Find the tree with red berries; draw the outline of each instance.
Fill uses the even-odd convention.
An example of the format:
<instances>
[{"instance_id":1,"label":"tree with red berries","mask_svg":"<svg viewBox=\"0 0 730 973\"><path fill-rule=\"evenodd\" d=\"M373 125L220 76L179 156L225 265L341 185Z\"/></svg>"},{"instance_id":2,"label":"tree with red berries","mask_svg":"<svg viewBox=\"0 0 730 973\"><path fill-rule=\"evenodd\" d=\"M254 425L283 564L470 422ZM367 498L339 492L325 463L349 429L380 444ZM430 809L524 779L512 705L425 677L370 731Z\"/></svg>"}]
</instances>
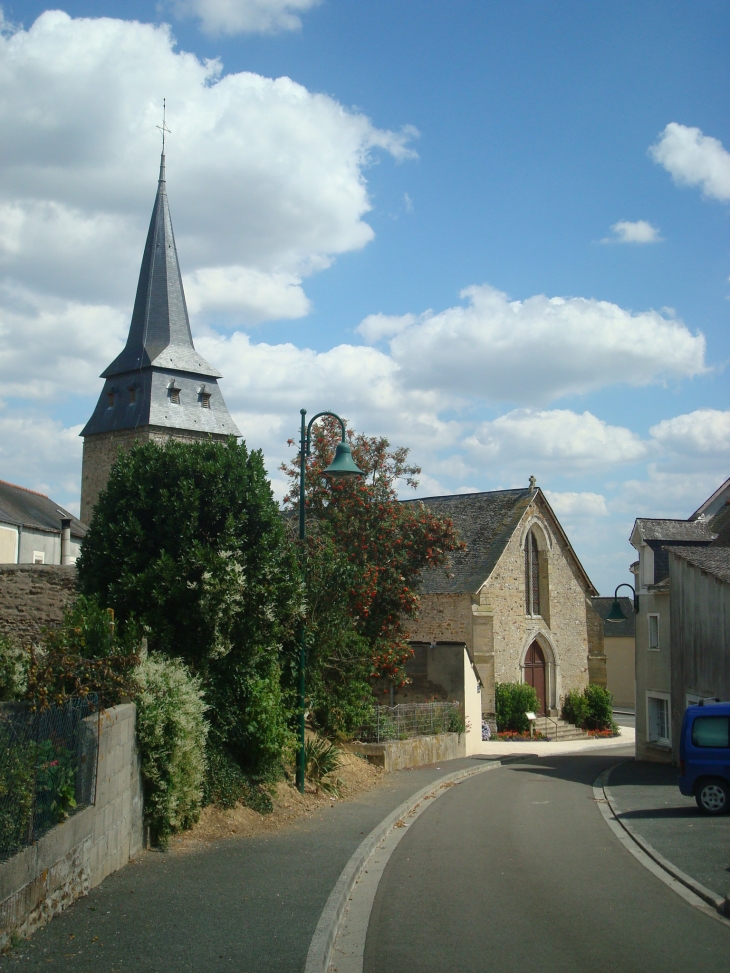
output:
<instances>
[{"instance_id":1,"label":"tree with red berries","mask_svg":"<svg viewBox=\"0 0 730 973\"><path fill-rule=\"evenodd\" d=\"M342 435L337 421L327 416L312 428L312 452L307 460L305 499L308 525L313 525L314 544L320 551L325 538L348 569L341 572L348 586L344 607L354 633L359 637L360 653L371 677L382 677L399 685L405 680L405 664L412 654L408 642L408 621L416 617L419 603L417 592L419 577L424 569L445 564L450 552L460 547L451 520L437 517L423 504L399 504L396 491L399 482L416 489L421 469L408 462L408 448L391 449L388 439L346 432L355 462L365 475L360 480L331 480L324 475ZM299 455L280 468L290 479L290 491L284 502L289 511L298 510ZM308 602L314 605L326 600L327 590L317 591L321 570L308 571Z\"/></svg>"}]
</instances>

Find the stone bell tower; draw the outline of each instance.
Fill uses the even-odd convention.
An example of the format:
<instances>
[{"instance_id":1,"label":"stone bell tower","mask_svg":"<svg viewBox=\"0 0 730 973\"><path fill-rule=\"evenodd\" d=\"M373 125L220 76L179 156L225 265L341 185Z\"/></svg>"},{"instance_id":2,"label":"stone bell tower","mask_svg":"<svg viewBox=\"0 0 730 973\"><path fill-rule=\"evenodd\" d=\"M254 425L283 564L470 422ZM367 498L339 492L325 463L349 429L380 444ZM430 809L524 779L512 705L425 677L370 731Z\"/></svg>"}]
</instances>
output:
<instances>
[{"instance_id":1,"label":"stone bell tower","mask_svg":"<svg viewBox=\"0 0 730 973\"><path fill-rule=\"evenodd\" d=\"M164 144L158 186L145 247L128 338L124 349L102 374L105 383L95 410L80 435L84 438L81 493L81 520L89 524L98 495L104 488L119 449L129 450L136 442L163 442L169 439L222 441L241 434L229 414L218 384L221 374L197 353L193 344L166 192Z\"/></svg>"}]
</instances>

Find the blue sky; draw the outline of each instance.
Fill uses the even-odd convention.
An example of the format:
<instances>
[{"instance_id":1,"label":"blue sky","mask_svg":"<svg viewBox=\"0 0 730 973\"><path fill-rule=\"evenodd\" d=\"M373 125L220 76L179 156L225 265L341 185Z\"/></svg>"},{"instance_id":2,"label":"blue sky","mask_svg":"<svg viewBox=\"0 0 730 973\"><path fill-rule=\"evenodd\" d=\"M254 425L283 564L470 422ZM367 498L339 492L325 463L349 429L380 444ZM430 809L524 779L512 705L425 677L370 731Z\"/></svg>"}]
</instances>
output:
<instances>
[{"instance_id":1,"label":"blue sky","mask_svg":"<svg viewBox=\"0 0 730 973\"><path fill-rule=\"evenodd\" d=\"M168 189L197 347L224 373L223 392L250 445L263 447L274 484L301 406L340 410L358 428L409 446L424 471L421 494L522 485L535 472L596 585L605 593L628 577L630 527L635 516L688 516L730 473L730 414L727 401L730 178L730 4L707 2L612 3L367 0L185 0L163 3L65 3L65 17L33 2L6 2L0 58L4 147L0 147L0 394L0 452L4 478L50 492L60 503L77 504L81 454L77 436L102 386L97 376L124 341L155 184L158 105L169 99Z\"/></svg>"}]
</instances>

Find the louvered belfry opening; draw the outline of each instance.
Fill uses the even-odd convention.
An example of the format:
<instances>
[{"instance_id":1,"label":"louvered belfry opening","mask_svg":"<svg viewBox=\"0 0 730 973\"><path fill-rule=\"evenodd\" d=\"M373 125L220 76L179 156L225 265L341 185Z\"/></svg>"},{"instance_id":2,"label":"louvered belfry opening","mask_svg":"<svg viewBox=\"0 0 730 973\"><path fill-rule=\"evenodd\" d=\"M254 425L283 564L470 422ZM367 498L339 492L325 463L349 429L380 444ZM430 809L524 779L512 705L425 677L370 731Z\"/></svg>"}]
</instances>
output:
<instances>
[{"instance_id":1,"label":"louvered belfry opening","mask_svg":"<svg viewBox=\"0 0 730 973\"><path fill-rule=\"evenodd\" d=\"M535 616L540 614L540 595L538 549L534 535L531 530L527 536L525 544L525 582L526 614Z\"/></svg>"}]
</instances>

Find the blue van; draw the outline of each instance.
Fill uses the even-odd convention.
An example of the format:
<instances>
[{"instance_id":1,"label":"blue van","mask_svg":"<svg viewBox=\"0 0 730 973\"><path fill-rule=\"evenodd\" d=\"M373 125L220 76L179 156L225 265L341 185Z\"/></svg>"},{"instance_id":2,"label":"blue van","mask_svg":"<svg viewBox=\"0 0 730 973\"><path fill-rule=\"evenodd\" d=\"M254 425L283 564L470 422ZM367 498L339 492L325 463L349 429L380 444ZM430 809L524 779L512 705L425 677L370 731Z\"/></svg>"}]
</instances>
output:
<instances>
[{"instance_id":1,"label":"blue van","mask_svg":"<svg viewBox=\"0 0 730 973\"><path fill-rule=\"evenodd\" d=\"M698 807L706 814L719 815L730 811L730 701L688 707L684 714L680 743L680 770L679 787L682 794L695 797Z\"/></svg>"}]
</instances>

